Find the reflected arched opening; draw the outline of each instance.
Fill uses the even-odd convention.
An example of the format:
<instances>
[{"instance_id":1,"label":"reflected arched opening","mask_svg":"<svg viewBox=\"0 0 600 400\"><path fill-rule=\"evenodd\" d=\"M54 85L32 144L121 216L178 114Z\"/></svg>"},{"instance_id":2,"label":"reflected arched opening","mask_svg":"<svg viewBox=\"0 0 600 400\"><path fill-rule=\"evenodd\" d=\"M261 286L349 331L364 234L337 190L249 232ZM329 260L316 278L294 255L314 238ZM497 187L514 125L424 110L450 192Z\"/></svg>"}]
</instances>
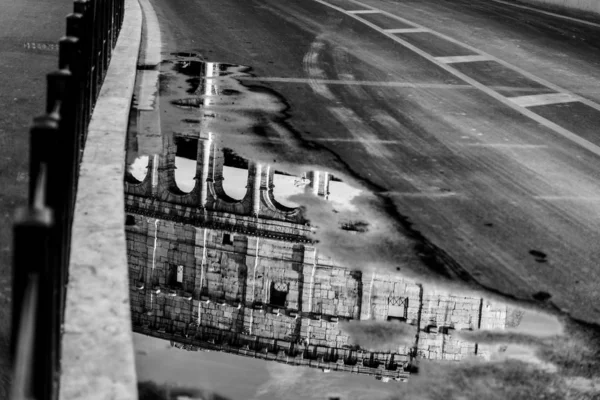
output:
<instances>
[{"instance_id":1,"label":"reflected arched opening","mask_svg":"<svg viewBox=\"0 0 600 400\"><path fill-rule=\"evenodd\" d=\"M185 193L190 193L193 189L195 185L196 166L197 162L198 139L183 137L176 137L175 140L176 147L175 168L175 181L178 189Z\"/></svg>"},{"instance_id":2,"label":"reflected arched opening","mask_svg":"<svg viewBox=\"0 0 600 400\"><path fill-rule=\"evenodd\" d=\"M291 208L296 208L301 206L297 203L290 199L290 197L303 194L305 190L305 188L310 182L305 176L299 177L288 175L278 171L275 171L273 179L273 197L281 205Z\"/></svg>"},{"instance_id":3,"label":"reflected arched opening","mask_svg":"<svg viewBox=\"0 0 600 400\"><path fill-rule=\"evenodd\" d=\"M224 166L223 171L223 191L231 198L235 200L242 200L246 194L247 190L246 186L248 181L248 169L243 169L234 167Z\"/></svg>"},{"instance_id":4,"label":"reflected arched opening","mask_svg":"<svg viewBox=\"0 0 600 400\"><path fill-rule=\"evenodd\" d=\"M245 196L247 192L248 176L249 172L248 161L240 157L230 149L226 148L222 150L224 155L223 170L223 178L222 187L225 194L234 200L242 200Z\"/></svg>"},{"instance_id":5,"label":"reflected arched opening","mask_svg":"<svg viewBox=\"0 0 600 400\"><path fill-rule=\"evenodd\" d=\"M131 183L138 183L144 181L148 172L149 156L145 155L146 156L141 156L136 158L133 163L129 165L128 171L131 177L133 177L136 182Z\"/></svg>"}]
</instances>

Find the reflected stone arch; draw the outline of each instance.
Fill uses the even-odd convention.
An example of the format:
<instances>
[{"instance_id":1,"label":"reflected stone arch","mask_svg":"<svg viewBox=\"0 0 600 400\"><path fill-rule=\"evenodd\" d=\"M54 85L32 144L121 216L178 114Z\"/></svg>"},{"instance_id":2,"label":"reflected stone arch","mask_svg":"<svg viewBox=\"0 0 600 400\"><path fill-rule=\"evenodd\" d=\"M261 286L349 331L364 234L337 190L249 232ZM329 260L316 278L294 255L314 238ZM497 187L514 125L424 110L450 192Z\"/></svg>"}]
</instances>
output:
<instances>
[{"instance_id":1,"label":"reflected stone arch","mask_svg":"<svg viewBox=\"0 0 600 400\"><path fill-rule=\"evenodd\" d=\"M235 199L227 194L223 185L224 152L212 142L212 134L198 137L197 155L195 166L194 186L191 192L187 193L178 188L175 181L175 158L177 153L173 136L163 139L163 153L148 158L148 172L143 181L139 182L132 174L127 173L125 177L126 194L149 198L163 211L176 206L191 207L189 211L184 208L175 213L184 211L189 215L204 211L213 211L242 216L247 216L305 224L301 209L296 207L288 207L278 202L274 197L274 170L269 166L251 162L248 165L248 174L245 185L245 193L242 199Z\"/></svg>"},{"instance_id":2,"label":"reflected stone arch","mask_svg":"<svg viewBox=\"0 0 600 400\"><path fill-rule=\"evenodd\" d=\"M273 192L273 199L283 207L294 208L300 207L300 205L287 198L289 196L304 194L307 185L309 181L306 177L296 177L284 174L278 174L276 170L273 175L272 184L274 185ZM285 189L288 189L285 195L282 194ZM284 186L292 185L288 188L284 188ZM287 179L290 182L286 182Z\"/></svg>"},{"instance_id":3,"label":"reflected stone arch","mask_svg":"<svg viewBox=\"0 0 600 400\"><path fill-rule=\"evenodd\" d=\"M198 153L199 139L196 137L192 137L181 135L179 135L174 138L175 151L174 170L173 169L175 186L173 191L177 191L179 193L191 193L196 185L195 181L196 177L197 164L199 159L200 154ZM182 176L187 173L191 171L191 182L186 181L190 176Z\"/></svg>"},{"instance_id":4,"label":"reflected stone arch","mask_svg":"<svg viewBox=\"0 0 600 400\"><path fill-rule=\"evenodd\" d=\"M154 164L156 156L148 156L147 170L146 175L142 181L138 180L130 171L128 167L125 173L125 189L126 193L148 196L152 193L152 180Z\"/></svg>"},{"instance_id":5,"label":"reflected stone arch","mask_svg":"<svg viewBox=\"0 0 600 400\"><path fill-rule=\"evenodd\" d=\"M163 141L163 154L159 156L158 177L158 189L156 195L159 199L181 205L186 205L195 206L199 205L201 184L198 177L202 175L202 164L198 161L202 159L204 145L207 145L204 140L198 140L198 144L196 149L194 185L190 193L182 191L177 184L175 175L176 165L175 166L177 149L174 135L168 135Z\"/></svg>"},{"instance_id":6,"label":"reflected stone arch","mask_svg":"<svg viewBox=\"0 0 600 400\"><path fill-rule=\"evenodd\" d=\"M213 146L210 150L210 157L208 163L208 170L207 185L208 195L206 206L210 209L244 215L250 214L252 199L251 191L246 186L246 192L242 199L237 200L229 196L224 189L223 184L224 178L223 174L224 166L224 151L216 146ZM248 173L248 181L250 180L251 170Z\"/></svg>"},{"instance_id":7,"label":"reflected stone arch","mask_svg":"<svg viewBox=\"0 0 600 400\"><path fill-rule=\"evenodd\" d=\"M274 170L271 166L265 165L261 175L261 196L266 209L261 211L265 214L279 214L285 218L283 219L294 219L300 215L301 211L299 207L288 207L280 203L275 198L274 191L275 186L273 182L274 178Z\"/></svg>"},{"instance_id":8,"label":"reflected stone arch","mask_svg":"<svg viewBox=\"0 0 600 400\"><path fill-rule=\"evenodd\" d=\"M150 156L146 155L143 155L136 158L132 163L128 165L126 172L126 180L134 184L138 184L144 181L147 177L149 173L149 168ZM141 174L141 176L138 175Z\"/></svg>"},{"instance_id":9,"label":"reflected stone arch","mask_svg":"<svg viewBox=\"0 0 600 400\"><path fill-rule=\"evenodd\" d=\"M234 199L234 201L241 201L248 193L248 188L249 168L244 169L225 165L223 167L223 179L221 182L221 186L224 193L230 198ZM241 192L240 196L231 195L232 193Z\"/></svg>"}]
</instances>

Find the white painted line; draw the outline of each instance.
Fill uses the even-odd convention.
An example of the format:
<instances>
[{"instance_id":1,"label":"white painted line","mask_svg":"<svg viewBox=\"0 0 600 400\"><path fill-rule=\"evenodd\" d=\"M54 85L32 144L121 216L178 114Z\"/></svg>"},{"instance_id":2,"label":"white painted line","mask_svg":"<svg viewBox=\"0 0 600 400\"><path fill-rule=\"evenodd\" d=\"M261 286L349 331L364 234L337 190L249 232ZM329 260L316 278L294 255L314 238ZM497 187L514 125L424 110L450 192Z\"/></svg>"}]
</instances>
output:
<instances>
[{"instance_id":1,"label":"white painted line","mask_svg":"<svg viewBox=\"0 0 600 400\"><path fill-rule=\"evenodd\" d=\"M539 13L567 20L594 27L600 28L600 24L595 23L579 19L558 14L546 11L541 10L534 8L510 2L499 0L490 0L498 3L503 4L518 8L525 9Z\"/></svg>"},{"instance_id":2,"label":"white painted line","mask_svg":"<svg viewBox=\"0 0 600 400\"><path fill-rule=\"evenodd\" d=\"M479 90L468 84L451 84L429 83L395 82L397 81L362 81L342 79L338 80L334 79L291 78L285 77L236 77L240 81L274 82L283 83L300 83L304 84L315 83L329 85L367 86L382 87L406 88L415 89L446 89L469 90ZM490 86L490 88L496 91L508 91L530 93L539 93L539 88L504 86ZM212 78L206 78L217 81L221 80L225 81L230 79L230 77L217 76Z\"/></svg>"},{"instance_id":3,"label":"white painted line","mask_svg":"<svg viewBox=\"0 0 600 400\"><path fill-rule=\"evenodd\" d=\"M551 93L549 94L545 94L524 96L514 97L509 98L509 100L522 107L531 107L536 106L556 104L560 103L575 102L579 100L571 95L567 93Z\"/></svg>"},{"instance_id":4,"label":"white painted line","mask_svg":"<svg viewBox=\"0 0 600 400\"><path fill-rule=\"evenodd\" d=\"M431 191L433 192L386 192L386 195L397 196L395 197L414 198L443 198L459 196L459 193L453 191L443 192L444 191L437 192Z\"/></svg>"},{"instance_id":5,"label":"white painted line","mask_svg":"<svg viewBox=\"0 0 600 400\"><path fill-rule=\"evenodd\" d=\"M429 32L429 30L428 29L420 28L396 28L392 29L385 29L382 31L389 33L414 33L425 32Z\"/></svg>"},{"instance_id":6,"label":"white painted line","mask_svg":"<svg viewBox=\"0 0 600 400\"><path fill-rule=\"evenodd\" d=\"M452 67L451 64L447 64L440 62L434 57L423 50L404 40L367 21L358 18L339 7L330 4L323 0L313 0L357 19L407 48L457 77L477 88L489 96L527 117L535 121L558 134L577 144L600 157L600 146L594 144L563 127L539 115L524 107L520 106L501 94ZM600 105L594 102L572 93L558 86L553 84L495 57L488 55L492 60L536 82L546 86L558 92L566 93L571 95L579 101L595 109L600 111ZM475 48L435 31L430 32L450 42L455 43L482 55L487 55ZM388 12L382 11L382 14L392 17L404 23L411 24L421 28L426 28L413 22L397 16ZM347 0L353 3L366 7L369 7L356 0Z\"/></svg>"},{"instance_id":7,"label":"white painted line","mask_svg":"<svg viewBox=\"0 0 600 400\"><path fill-rule=\"evenodd\" d=\"M490 59L522 75L527 78L547 87L557 92L568 93L576 97L581 102L595 109L600 111L600 104L577 95L570 91L534 75L503 60L486 53L474 47L443 34L435 31L426 27L388 12L380 10L382 14L407 24L426 30L435 35L449 42L457 44L478 54L485 55ZM347 0L364 8L376 9L376 8L365 4L357 0ZM313 0L325 4L342 12L346 11L321 0ZM364 23L381 32L385 31L374 25L364 20L360 20ZM600 25L594 25L600 27ZM394 37L387 35L392 38Z\"/></svg>"},{"instance_id":8,"label":"white painted line","mask_svg":"<svg viewBox=\"0 0 600 400\"><path fill-rule=\"evenodd\" d=\"M393 144L400 144L405 143L404 141L396 140L371 139L365 139L343 138L311 138L310 141L333 142L338 142L361 143L370 143Z\"/></svg>"},{"instance_id":9,"label":"white painted line","mask_svg":"<svg viewBox=\"0 0 600 400\"><path fill-rule=\"evenodd\" d=\"M534 196L532 197L539 200L554 201L575 201L596 202L600 202L600 196L572 196L550 195L541 195L539 196Z\"/></svg>"},{"instance_id":10,"label":"white painted line","mask_svg":"<svg viewBox=\"0 0 600 400\"><path fill-rule=\"evenodd\" d=\"M381 168L385 170L390 167L387 165L393 158L393 156L387 147L379 145L379 141L380 139L367 123L362 119L351 109L344 107L327 107L328 111L345 127L353 138L356 139L356 143L360 143L369 154L381 160Z\"/></svg>"},{"instance_id":11,"label":"white painted line","mask_svg":"<svg viewBox=\"0 0 600 400\"><path fill-rule=\"evenodd\" d=\"M365 14L380 13L380 11L375 9L368 9L366 10L353 10L347 11L348 13L353 14Z\"/></svg>"},{"instance_id":12,"label":"white painted line","mask_svg":"<svg viewBox=\"0 0 600 400\"><path fill-rule=\"evenodd\" d=\"M480 147L499 148L520 149L534 149L547 148L547 145L525 144L498 143L467 143L463 146L470 147Z\"/></svg>"},{"instance_id":13,"label":"white painted line","mask_svg":"<svg viewBox=\"0 0 600 400\"><path fill-rule=\"evenodd\" d=\"M270 82L293 83L314 84L337 85L369 86L388 87L411 88L442 89L475 89L471 85L459 84L418 83L387 81L366 81L344 80L317 79L311 78L297 78L275 77L239 77L238 80L243 81L257 81ZM512 89L519 90L519 88L507 88Z\"/></svg>"},{"instance_id":14,"label":"white painted line","mask_svg":"<svg viewBox=\"0 0 600 400\"><path fill-rule=\"evenodd\" d=\"M488 61L492 60L487 56L485 55L476 55L458 56L436 57L437 61L447 64L454 63L475 62L482 61Z\"/></svg>"}]
</instances>

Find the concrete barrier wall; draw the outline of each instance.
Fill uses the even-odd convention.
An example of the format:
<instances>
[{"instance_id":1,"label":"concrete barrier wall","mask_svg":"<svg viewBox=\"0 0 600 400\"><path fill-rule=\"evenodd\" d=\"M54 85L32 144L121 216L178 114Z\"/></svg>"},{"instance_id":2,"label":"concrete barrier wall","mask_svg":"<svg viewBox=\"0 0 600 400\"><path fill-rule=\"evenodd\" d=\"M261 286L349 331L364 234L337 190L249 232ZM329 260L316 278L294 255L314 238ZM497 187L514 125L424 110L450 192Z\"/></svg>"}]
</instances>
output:
<instances>
[{"instance_id":1,"label":"concrete barrier wall","mask_svg":"<svg viewBox=\"0 0 600 400\"><path fill-rule=\"evenodd\" d=\"M124 22L89 126L88 136L81 166L74 218L62 347L60 389L60 400L130 400L138 398L129 299L129 286L126 251L124 198L125 142L128 117L135 80L136 67L142 33L142 13L137 0L125 0Z\"/></svg>"}]
</instances>

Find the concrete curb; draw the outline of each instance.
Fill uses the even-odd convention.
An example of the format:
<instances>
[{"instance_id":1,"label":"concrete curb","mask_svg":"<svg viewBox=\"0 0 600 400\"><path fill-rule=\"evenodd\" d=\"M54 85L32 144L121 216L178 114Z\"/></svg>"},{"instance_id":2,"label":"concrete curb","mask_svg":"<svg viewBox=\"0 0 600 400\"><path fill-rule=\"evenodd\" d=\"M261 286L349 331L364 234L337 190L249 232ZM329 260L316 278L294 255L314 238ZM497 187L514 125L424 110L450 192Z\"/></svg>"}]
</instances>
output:
<instances>
[{"instance_id":1,"label":"concrete curb","mask_svg":"<svg viewBox=\"0 0 600 400\"><path fill-rule=\"evenodd\" d=\"M138 0L142 9L144 23L142 28L144 40L142 42L139 60L138 61L138 68L143 69L156 68L162 59L161 55L162 45L162 37L157 16L152 6L148 0Z\"/></svg>"},{"instance_id":2,"label":"concrete curb","mask_svg":"<svg viewBox=\"0 0 600 400\"><path fill-rule=\"evenodd\" d=\"M71 258L62 345L62 372L60 382L60 400L87 399L118 399L129 400L138 398L130 312L128 271L126 251L124 197L125 142L141 39L143 15L137 0L125 0L125 19L90 125L81 167L73 227Z\"/></svg>"},{"instance_id":3,"label":"concrete curb","mask_svg":"<svg viewBox=\"0 0 600 400\"><path fill-rule=\"evenodd\" d=\"M148 0L139 0L143 15L142 41L140 55L138 61L134 105L137 130L135 137L138 143L138 155L150 155L162 152L162 137L160 127L159 84L159 65L162 59L161 53L162 43L161 34L157 16L152 6ZM154 168L159 167L155 164Z\"/></svg>"}]
</instances>

